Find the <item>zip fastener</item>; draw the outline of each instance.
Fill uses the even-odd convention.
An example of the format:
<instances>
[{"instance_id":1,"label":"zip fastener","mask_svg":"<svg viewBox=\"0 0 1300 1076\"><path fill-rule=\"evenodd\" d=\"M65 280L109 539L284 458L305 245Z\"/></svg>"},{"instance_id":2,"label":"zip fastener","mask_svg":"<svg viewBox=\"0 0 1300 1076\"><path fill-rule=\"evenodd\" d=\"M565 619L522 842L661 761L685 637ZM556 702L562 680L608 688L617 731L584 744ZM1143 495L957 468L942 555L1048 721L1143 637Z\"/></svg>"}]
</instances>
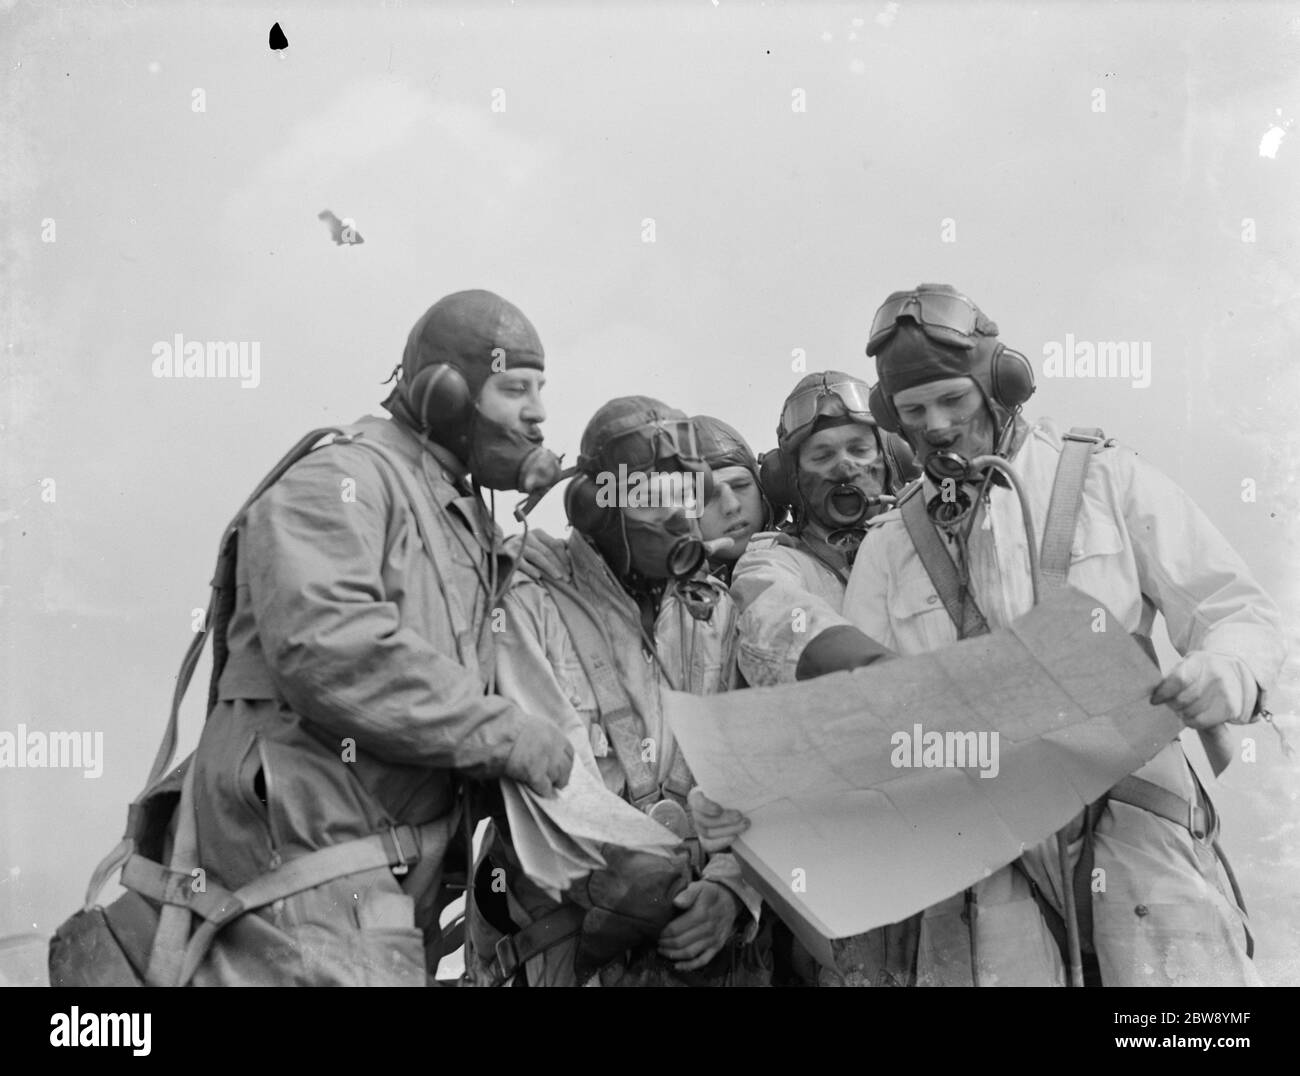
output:
<instances>
[{"instance_id":1,"label":"zip fastener","mask_svg":"<svg viewBox=\"0 0 1300 1076\"><path fill-rule=\"evenodd\" d=\"M275 836L274 812L272 808L273 800L273 791L271 769L264 749L265 743L259 735L258 740L258 753L266 796L268 841L269 847L269 868L273 870L279 868L283 862L278 843Z\"/></svg>"}]
</instances>

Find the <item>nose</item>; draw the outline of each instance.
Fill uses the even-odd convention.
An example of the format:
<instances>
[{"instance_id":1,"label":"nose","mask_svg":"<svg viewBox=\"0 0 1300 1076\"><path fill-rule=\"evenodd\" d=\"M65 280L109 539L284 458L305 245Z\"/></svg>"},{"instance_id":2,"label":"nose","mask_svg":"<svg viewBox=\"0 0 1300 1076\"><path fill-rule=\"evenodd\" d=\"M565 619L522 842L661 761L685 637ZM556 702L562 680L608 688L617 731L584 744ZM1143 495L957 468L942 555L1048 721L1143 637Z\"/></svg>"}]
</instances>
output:
<instances>
[{"instance_id":1,"label":"nose","mask_svg":"<svg viewBox=\"0 0 1300 1076\"><path fill-rule=\"evenodd\" d=\"M928 408L925 417L924 429L927 437L942 441L950 440L950 433L955 432L952 417L944 408Z\"/></svg>"},{"instance_id":2,"label":"nose","mask_svg":"<svg viewBox=\"0 0 1300 1076\"><path fill-rule=\"evenodd\" d=\"M860 461L847 452L841 451L835 459L829 473L829 477L836 480L843 480L855 477L859 474L861 467Z\"/></svg>"},{"instance_id":3,"label":"nose","mask_svg":"<svg viewBox=\"0 0 1300 1076\"><path fill-rule=\"evenodd\" d=\"M546 420L547 413L541 400L540 389L536 389L529 393L528 399L520 412L521 421L534 424L540 424Z\"/></svg>"},{"instance_id":4,"label":"nose","mask_svg":"<svg viewBox=\"0 0 1300 1076\"><path fill-rule=\"evenodd\" d=\"M729 485L720 484L719 495L720 507L724 516L732 516L741 509L741 501Z\"/></svg>"}]
</instances>

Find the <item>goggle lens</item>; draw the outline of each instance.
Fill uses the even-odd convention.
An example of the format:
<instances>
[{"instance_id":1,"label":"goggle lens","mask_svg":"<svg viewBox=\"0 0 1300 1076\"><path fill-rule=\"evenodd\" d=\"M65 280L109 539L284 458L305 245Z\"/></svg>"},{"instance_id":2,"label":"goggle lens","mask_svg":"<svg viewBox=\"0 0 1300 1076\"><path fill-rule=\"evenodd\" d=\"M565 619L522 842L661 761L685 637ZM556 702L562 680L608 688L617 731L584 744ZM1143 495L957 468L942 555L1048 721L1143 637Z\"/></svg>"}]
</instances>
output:
<instances>
[{"instance_id":1,"label":"goggle lens","mask_svg":"<svg viewBox=\"0 0 1300 1076\"><path fill-rule=\"evenodd\" d=\"M878 309L873 320L867 347L867 355L874 357L896 329L898 318L905 315L913 317L927 334L945 343L969 349L973 347L977 318L976 308L963 296L931 292L912 292L887 301Z\"/></svg>"}]
</instances>

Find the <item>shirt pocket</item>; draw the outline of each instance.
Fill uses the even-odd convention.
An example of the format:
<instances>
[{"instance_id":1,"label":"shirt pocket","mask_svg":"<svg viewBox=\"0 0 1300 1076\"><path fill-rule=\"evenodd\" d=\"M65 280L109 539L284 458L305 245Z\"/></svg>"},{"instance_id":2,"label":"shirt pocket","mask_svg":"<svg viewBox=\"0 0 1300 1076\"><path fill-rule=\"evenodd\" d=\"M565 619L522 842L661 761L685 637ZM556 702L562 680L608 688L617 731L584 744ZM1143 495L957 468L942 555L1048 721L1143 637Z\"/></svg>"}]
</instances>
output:
<instances>
[{"instance_id":1,"label":"shirt pocket","mask_svg":"<svg viewBox=\"0 0 1300 1076\"><path fill-rule=\"evenodd\" d=\"M609 756L610 748L600 721L598 705L594 694L580 661L574 657L555 660L553 667L557 683L566 700L586 726L593 754L597 759Z\"/></svg>"},{"instance_id":2,"label":"shirt pocket","mask_svg":"<svg viewBox=\"0 0 1300 1076\"><path fill-rule=\"evenodd\" d=\"M1113 522L1090 512L1078 521L1072 541L1070 553L1071 565L1077 564L1092 558L1118 555L1123 553L1125 545L1118 529Z\"/></svg>"},{"instance_id":3,"label":"shirt pocket","mask_svg":"<svg viewBox=\"0 0 1300 1076\"><path fill-rule=\"evenodd\" d=\"M1128 556L1125 540L1114 522L1098 514L1089 513L1080 517L1071 545L1068 578L1070 585L1106 604L1114 615L1123 618L1127 614L1125 592L1137 588L1136 571L1125 562Z\"/></svg>"},{"instance_id":4,"label":"shirt pocket","mask_svg":"<svg viewBox=\"0 0 1300 1076\"><path fill-rule=\"evenodd\" d=\"M896 638L903 653L931 650L957 641L956 629L936 589L927 576L914 576L902 580L888 592L887 601L890 620Z\"/></svg>"}]
</instances>

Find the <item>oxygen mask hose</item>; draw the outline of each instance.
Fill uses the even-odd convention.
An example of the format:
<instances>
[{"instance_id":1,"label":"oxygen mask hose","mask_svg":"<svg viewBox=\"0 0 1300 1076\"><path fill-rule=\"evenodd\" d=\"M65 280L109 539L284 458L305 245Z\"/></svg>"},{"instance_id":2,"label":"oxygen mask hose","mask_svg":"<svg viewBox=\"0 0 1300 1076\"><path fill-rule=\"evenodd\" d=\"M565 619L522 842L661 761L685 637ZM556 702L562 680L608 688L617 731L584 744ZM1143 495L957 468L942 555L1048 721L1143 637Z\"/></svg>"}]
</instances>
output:
<instances>
[{"instance_id":1,"label":"oxygen mask hose","mask_svg":"<svg viewBox=\"0 0 1300 1076\"><path fill-rule=\"evenodd\" d=\"M969 460L954 452L935 452L927 459L924 466L926 476L938 486L957 489L952 499L936 499L926 508L932 519L941 526L951 526L973 508L973 501L961 484L974 480L990 470L995 470L1004 476L1016 494L1020 506L1027 544L1034 605L1040 601L1040 581L1039 560L1031 509L1027 494L1019 477L1004 458L994 455L981 455Z\"/></svg>"}]
</instances>

